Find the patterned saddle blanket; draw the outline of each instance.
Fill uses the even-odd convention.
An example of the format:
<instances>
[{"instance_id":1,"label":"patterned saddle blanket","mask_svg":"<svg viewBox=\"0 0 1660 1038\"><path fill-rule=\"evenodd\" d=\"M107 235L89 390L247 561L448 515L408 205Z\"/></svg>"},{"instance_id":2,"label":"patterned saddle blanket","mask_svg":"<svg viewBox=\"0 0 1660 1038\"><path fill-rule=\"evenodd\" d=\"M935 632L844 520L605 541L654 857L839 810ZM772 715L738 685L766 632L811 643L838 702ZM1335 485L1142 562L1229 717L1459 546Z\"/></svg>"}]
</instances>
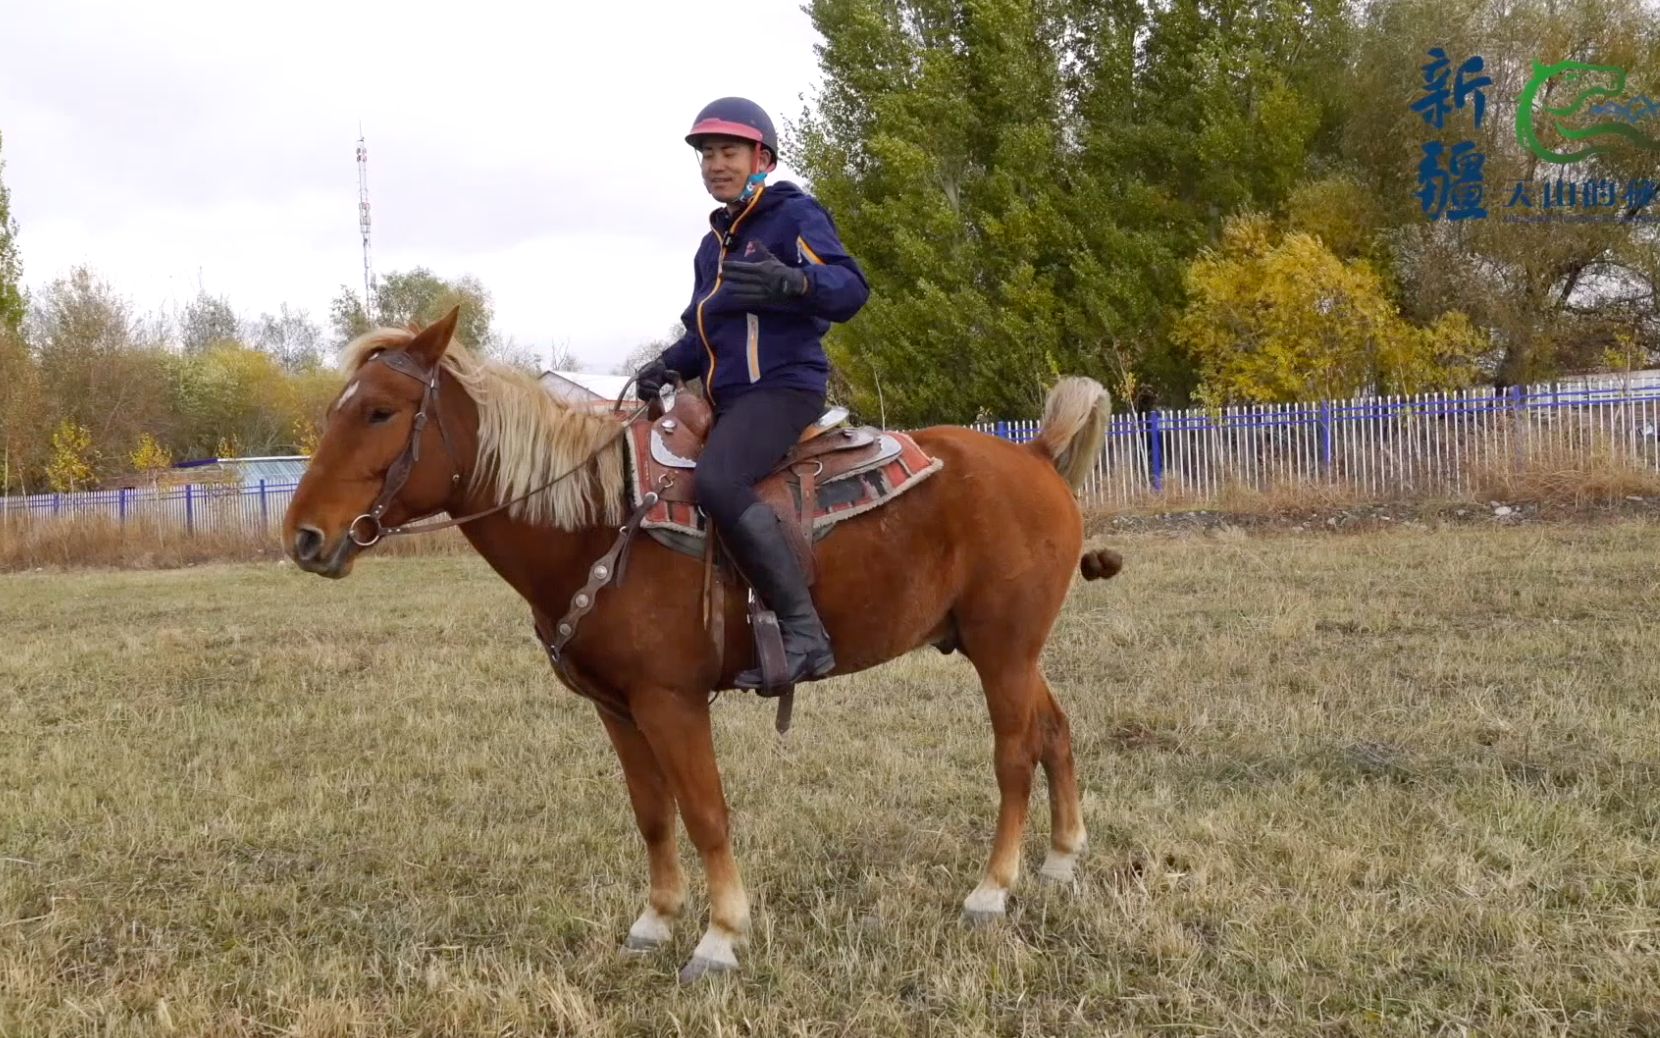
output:
<instances>
[{"instance_id":1,"label":"patterned saddle blanket","mask_svg":"<svg viewBox=\"0 0 1660 1038\"><path fill-rule=\"evenodd\" d=\"M881 507L942 468L944 462L925 453L908 434L867 427L812 427L776 470L757 486L757 492L798 535L797 553L806 552L805 564L811 566L809 542L821 540L841 521ZM693 497L693 473L710 423L707 403L687 393L678 393L673 407L655 421L636 420L624 438L627 450L631 504L637 507L651 491L660 498L642 520L642 528L666 546L692 556L703 556L708 522Z\"/></svg>"}]
</instances>

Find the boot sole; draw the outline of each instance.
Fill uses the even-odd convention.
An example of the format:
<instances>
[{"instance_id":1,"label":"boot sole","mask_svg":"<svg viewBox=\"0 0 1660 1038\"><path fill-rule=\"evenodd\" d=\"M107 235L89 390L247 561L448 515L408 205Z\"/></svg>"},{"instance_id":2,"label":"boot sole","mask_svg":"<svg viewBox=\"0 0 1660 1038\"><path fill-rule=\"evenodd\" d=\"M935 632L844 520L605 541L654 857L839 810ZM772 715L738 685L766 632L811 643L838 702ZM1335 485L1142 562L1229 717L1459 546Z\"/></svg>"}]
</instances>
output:
<instances>
[{"instance_id":1,"label":"boot sole","mask_svg":"<svg viewBox=\"0 0 1660 1038\"><path fill-rule=\"evenodd\" d=\"M835 669L835 661L832 655L826 654L817 659L811 666L805 666L799 675L786 682L787 685L792 685L805 681L821 679ZM766 687L759 677L746 682L741 674L734 680L734 687L742 690L763 691Z\"/></svg>"}]
</instances>

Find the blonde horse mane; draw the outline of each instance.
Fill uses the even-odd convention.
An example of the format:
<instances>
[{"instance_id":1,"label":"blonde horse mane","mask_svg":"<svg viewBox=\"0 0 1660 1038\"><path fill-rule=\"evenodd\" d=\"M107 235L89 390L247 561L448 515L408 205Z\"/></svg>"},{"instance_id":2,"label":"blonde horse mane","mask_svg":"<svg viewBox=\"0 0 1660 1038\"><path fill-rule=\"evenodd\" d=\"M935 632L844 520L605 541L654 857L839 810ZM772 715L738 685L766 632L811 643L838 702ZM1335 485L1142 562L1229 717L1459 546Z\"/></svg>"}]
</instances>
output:
<instances>
[{"instance_id":1,"label":"blonde horse mane","mask_svg":"<svg viewBox=\"0 0 1660 1038\"><path fill-rule=\"evenodd\" d=\"M493 505L518 497L580 465L584 470L507 508L508 514L526 522L572 530L595 524L617 525L622 519L624 484L622 451L614 418L573 408L548 392L534 376L476 356L457 340L452 340L440 363L470 397L479 413L477 458L470 490L492 489ZM341 362L349 378L379 351L404 348L416 337L413 331L380 327L360 336L345 346Z\"/></svg>"}]
</instances>

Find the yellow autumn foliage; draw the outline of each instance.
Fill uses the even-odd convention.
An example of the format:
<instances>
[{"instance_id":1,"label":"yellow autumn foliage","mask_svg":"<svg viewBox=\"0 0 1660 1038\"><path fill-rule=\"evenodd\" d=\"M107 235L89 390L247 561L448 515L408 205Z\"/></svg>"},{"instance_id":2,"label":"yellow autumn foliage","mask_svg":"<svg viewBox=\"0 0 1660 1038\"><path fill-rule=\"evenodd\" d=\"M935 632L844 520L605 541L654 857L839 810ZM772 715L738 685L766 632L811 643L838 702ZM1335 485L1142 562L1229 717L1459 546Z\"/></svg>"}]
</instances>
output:
<instances>
[{"instance_id":1,"label":"yellow autumn foliage","mask_svg":"<svg viewBox=\"0 0 1660 1038\"><path fill-rule=\"evenodd\" d=\"M173 460L171 453L161 446L154 436L147 432L141 434L138 447L133 451L130 460L134 471L143 474L158 475L172 466Z\"/></svg>"},{"instance_id":2,"label":"yellow autumn foliage","mask_svg":"<svg viewBox=\"0 0 1660 1038\"><path fill-rule=\"evenodd\" d=\"M90 431L84 426L65 418L52 436L52 453L46 469L49 484L55 492L72 492L89 489L95 480L94 465L97 459Z\"/></svg>"},{"instance_id":3,"label":"yellow autumn foliage","mask_svg":"<svg viewBox=\"0 0 1660 1038\"><path fill-rule=\"evenodd\" d=\"M1234 402L1267 403L1343 397L1366 393L1413 393L1466 386L1479 376L1477 361L1489 345L1462 313L1450 312L1425 329L1402 319L1376 272L1363 260L1342 261L1310 233L1279 231L1265 215L1249 214L1229 219L1218 248L1206 250L1189 266L1186 278L1189 302L1173 329L1176 342L1194 356L1207 397Z\"/></svg>"}]
</instances>

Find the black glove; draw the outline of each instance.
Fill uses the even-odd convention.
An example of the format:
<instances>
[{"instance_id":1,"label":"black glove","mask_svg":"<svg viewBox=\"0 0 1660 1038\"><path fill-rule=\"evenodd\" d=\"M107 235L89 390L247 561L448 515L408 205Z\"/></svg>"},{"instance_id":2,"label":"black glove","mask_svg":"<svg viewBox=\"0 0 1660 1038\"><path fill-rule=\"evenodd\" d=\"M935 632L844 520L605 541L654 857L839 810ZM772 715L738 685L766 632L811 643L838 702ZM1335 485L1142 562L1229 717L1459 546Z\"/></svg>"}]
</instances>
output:
<instances>
[{"instance_id":1,"label":"black glove","mask_svg":"<svg viewBox=\"0 0 1660 1038\"><path fill-rule=\"evenodd\" d=\"M638 400L645 401L656 399L659 395L663 385L670 380L672 373L660 356L641 367L635 376L635 389Z\"/></svg>"},{"instance_id":2,"label":"black glove","mask_svg":"<svg viewBox=\"0 0 1660 1038\"><path fill-rule=\"evenodd\" d=\"M728 299L741 305L758 305L786 303L805 295L808 290L808 280L805 271L786 265L758 242L750 242L745 251L746 260L725 262L722 269L725 291Z\"/></svg>"}]
</instances>

